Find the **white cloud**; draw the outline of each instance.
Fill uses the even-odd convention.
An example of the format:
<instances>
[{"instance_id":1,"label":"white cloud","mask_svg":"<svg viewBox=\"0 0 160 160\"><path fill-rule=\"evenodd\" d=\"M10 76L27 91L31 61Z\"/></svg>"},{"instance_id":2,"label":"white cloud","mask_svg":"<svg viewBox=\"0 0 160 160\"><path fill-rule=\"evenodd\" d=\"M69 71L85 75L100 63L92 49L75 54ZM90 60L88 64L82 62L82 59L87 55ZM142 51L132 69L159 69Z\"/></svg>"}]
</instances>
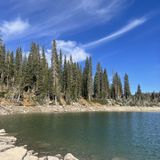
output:
<instances>
[{"instance_id":1,"label":"white cloud","mask_svg":"<svg viewBox=\"0 0 160 160\"><path fill-rule=\"evenodd\" d=\"M24 21L20 18L18 18L12 21L5 21L1 24L0 25L0 31L3 36L5 39L10 38L13 36L19 36L17 35L21 34L29 28L30 24L29 25L28 21Z\"/></svg>"},{"instance_id":2,"label":"white cloud","mask_svg":"<svg viewBox=\"0 0 160 160\"><path fill-rule=\"evenodd\" d=\"M92 26L99 25L102 23L107 22L117 16L121 11L127 7L131 0L80 0L82 1L76 0L55 0L53 3L53 0L31 0L23 1L15 0L11 0L7 3L9 3L9 15L16 15L20 13L20 16L23 17L29 18L31 25L30 29L19 37L15 35L14 39L20 39L24 41L33 39L37 39L43 37L52 37L56 39L61 35L70 32L74 33L79 32L80 28L84 29L88 29ZM7 40L9 41L12 39L8 38ZM4 18L8 16L4 15ZM26 22L25 20L25 24L29 24ZM10 25L7 25L7 29L8 27ZM43 11L46 10L46 12ZM3 17L0 18L3 19Z\"/></svg>"},{"instance_id":3,"label":"white cloud","mask_svg":"<svg viewBox=\"0 0 160 160\"><path fill-rule=\"evenodd\" d=\"M86 52L85 49L82 48L77 42L73 41L68 41L60 40L55 41L57 42L57 47L59 51L61 49L63 54L65 54L68 60L70 58L70 54L71 55L74 62L78 62L83 61L89 56L89 53Z\"/></svg>"},{"instance_id":4,"label":"white cloud","mask_svg":"<svg viewBox=\"0 0 160 160\"><path fill-rule=\"evenodd\" d=\"M58 53L61 49L62 51L63 56L66 55L66 57L69 61L70 57L71 54L72 57L73 62L80 62L85 60L86 58L87 57L91 55L85 51L77 42L73 41L66 41L62 40L58 40L56 41L57 45L57 47ZM51 64L51 57L52 51L51 49L47 49L46 52L46 57L50 67Z\"/></svg>"},{"instance_id":5,"label":"white cloud","mask_svg":"<svg viewBox=\"0 0 160 160\"><path fill-rule=\"evenodd\" d=\"M132 21L122 28L115 32L107 36L92 42L88 43L82 46L85 48L95 47L96 46L101 44L105 42L107 42L120 37L121 36L126 33L143 24L148 20L146 17L143 17L139 19L136 19Z\"/></svg>"}]
</instances>

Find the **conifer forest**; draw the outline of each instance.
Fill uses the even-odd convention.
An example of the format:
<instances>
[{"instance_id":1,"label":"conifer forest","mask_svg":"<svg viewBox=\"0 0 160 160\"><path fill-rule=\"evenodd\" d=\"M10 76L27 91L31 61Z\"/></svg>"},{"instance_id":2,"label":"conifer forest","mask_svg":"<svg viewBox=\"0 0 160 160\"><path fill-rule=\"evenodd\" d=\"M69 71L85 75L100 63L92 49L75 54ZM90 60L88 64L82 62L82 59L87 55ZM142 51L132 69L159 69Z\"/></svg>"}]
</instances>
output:
<instances>
[{"instance_id":1,"label":"conifer forest","mask_svg":"<svg viewBox=\"0 0 160 160\"><path fill-rule=\"evenodd\" d=\"M64 55L61 50L57 50L56 41L54 40L52 44L52 57L50 60L50 66L46 56L45 49L34 43L31 44L30 50L28 55L24 55L22 48L17 48L15 53L6 49L5 45L2 40L0 43L0 97L3 98L18 102L23 102L26 95L31 99L36 102L42 104L46 104L49 100L53 104L61 104L63 100L68 104L75 102L82 98L88 101L98 102L102 104L109 104L110 102L119 103L122 105L154 105L160 102L160 93L142 93L140 84L137 86L137 90L135 94L132 94L130 88L129 77L127 73L125 74L123 79L121 79L118 73L114 73L112 78L112 82L109 81L107 72L106 68L102 68L100 63L97 64L95 74L93 74L92 63L92 57L87 57L84 63L83 68L80 63L76 63L72 60L72 56L69 58Z\"/></svg>"}]
</instances>

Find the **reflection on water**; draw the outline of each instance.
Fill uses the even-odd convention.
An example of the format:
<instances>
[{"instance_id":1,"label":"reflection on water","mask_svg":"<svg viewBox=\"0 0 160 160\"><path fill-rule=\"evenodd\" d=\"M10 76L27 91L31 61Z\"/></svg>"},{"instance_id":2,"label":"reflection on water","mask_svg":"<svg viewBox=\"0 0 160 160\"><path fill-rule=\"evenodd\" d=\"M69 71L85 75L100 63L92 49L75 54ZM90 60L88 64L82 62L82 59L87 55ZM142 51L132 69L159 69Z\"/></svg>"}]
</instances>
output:
<instances>
[{"instance_id":1,"label":"reflection on water","mask_svg":"<svg viewBox=\"0 0 160 160\"><path fill-rule=\"evenodd\" d=\"M33 149L43 155L48 154L55 154L59 153L64 154L68 152L72 153L81 159L100 160L152 160L156 160L160 159L160 113L67 113L63 114L39 114L23 115L1 116L0 119L0 128L5 128L7 132L9 132L14 135L18 138L18 145L27 144L29 149Z\"/></svg>"}]
</instances>

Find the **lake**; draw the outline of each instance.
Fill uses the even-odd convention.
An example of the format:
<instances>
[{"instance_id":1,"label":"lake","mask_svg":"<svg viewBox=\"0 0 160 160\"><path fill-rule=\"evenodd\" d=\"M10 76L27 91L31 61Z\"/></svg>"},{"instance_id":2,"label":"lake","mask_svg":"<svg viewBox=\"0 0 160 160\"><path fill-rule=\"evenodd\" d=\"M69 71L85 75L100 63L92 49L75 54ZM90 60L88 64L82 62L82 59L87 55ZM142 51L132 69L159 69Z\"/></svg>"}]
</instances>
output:
<instances>
[{"instance_id":1,"label":"lake","mask_svg":"<svg viewBox=\"0 0 160 160\"><path fill-rule=\"evenodd\" d=\"M0 116L0 128L4 128L9 133L17 137L18 141L17 140L18 145L22 145L27 144L29 149L33 149L41 155L54 155L59 153L63 155L70 152L81 160L156 160L160 159L160 113L106 113L70 113L48 114L36 114L22 115Z\"/></svg>"}]
</instances>

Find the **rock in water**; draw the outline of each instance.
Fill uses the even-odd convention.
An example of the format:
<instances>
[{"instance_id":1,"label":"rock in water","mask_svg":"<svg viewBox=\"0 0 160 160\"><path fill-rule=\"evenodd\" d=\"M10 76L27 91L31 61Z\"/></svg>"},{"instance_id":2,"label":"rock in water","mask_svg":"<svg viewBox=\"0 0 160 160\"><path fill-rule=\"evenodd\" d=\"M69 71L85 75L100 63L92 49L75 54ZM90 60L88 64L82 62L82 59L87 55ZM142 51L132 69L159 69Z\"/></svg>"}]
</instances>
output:
<instances>
[{"instance_id":1,"label":"rock in water","mask_svg":"<svg viewBox=\"0 0 160 160\"><path fill-rule=\"evenodd\" d=\"M70 153L69 153L65 155L64 160L79 160L75 157Z\"/></svg>"},{"instance_id":2,"label":"rock in water","mask_svg":"<svg viewBox=\"0 0 160 160\"><path fill-rule=\"evenodd\" d=\"M5 130L6 129L0 129L0 133L6 133Z\"/></svg>"},{"instance_id":3,"label":"rock in water","mask_svg":"<svg viewBox=\"0 0 160 160\"><path fill-rule=\"evenodd\" d=\"M63 156L61 154L58 154L54 156L56 157L60 160L63 160Z\"/></svg>"},{"instance_id":4,"label":"rock in water","mask_svg":"<svg viewBox=\"0 0 160 160\"><path fill-rule=\"evenodd\" d=\"M0 136L6 135L7 134L4 129L0 129Z\"/></svg>"}]
</instances>

